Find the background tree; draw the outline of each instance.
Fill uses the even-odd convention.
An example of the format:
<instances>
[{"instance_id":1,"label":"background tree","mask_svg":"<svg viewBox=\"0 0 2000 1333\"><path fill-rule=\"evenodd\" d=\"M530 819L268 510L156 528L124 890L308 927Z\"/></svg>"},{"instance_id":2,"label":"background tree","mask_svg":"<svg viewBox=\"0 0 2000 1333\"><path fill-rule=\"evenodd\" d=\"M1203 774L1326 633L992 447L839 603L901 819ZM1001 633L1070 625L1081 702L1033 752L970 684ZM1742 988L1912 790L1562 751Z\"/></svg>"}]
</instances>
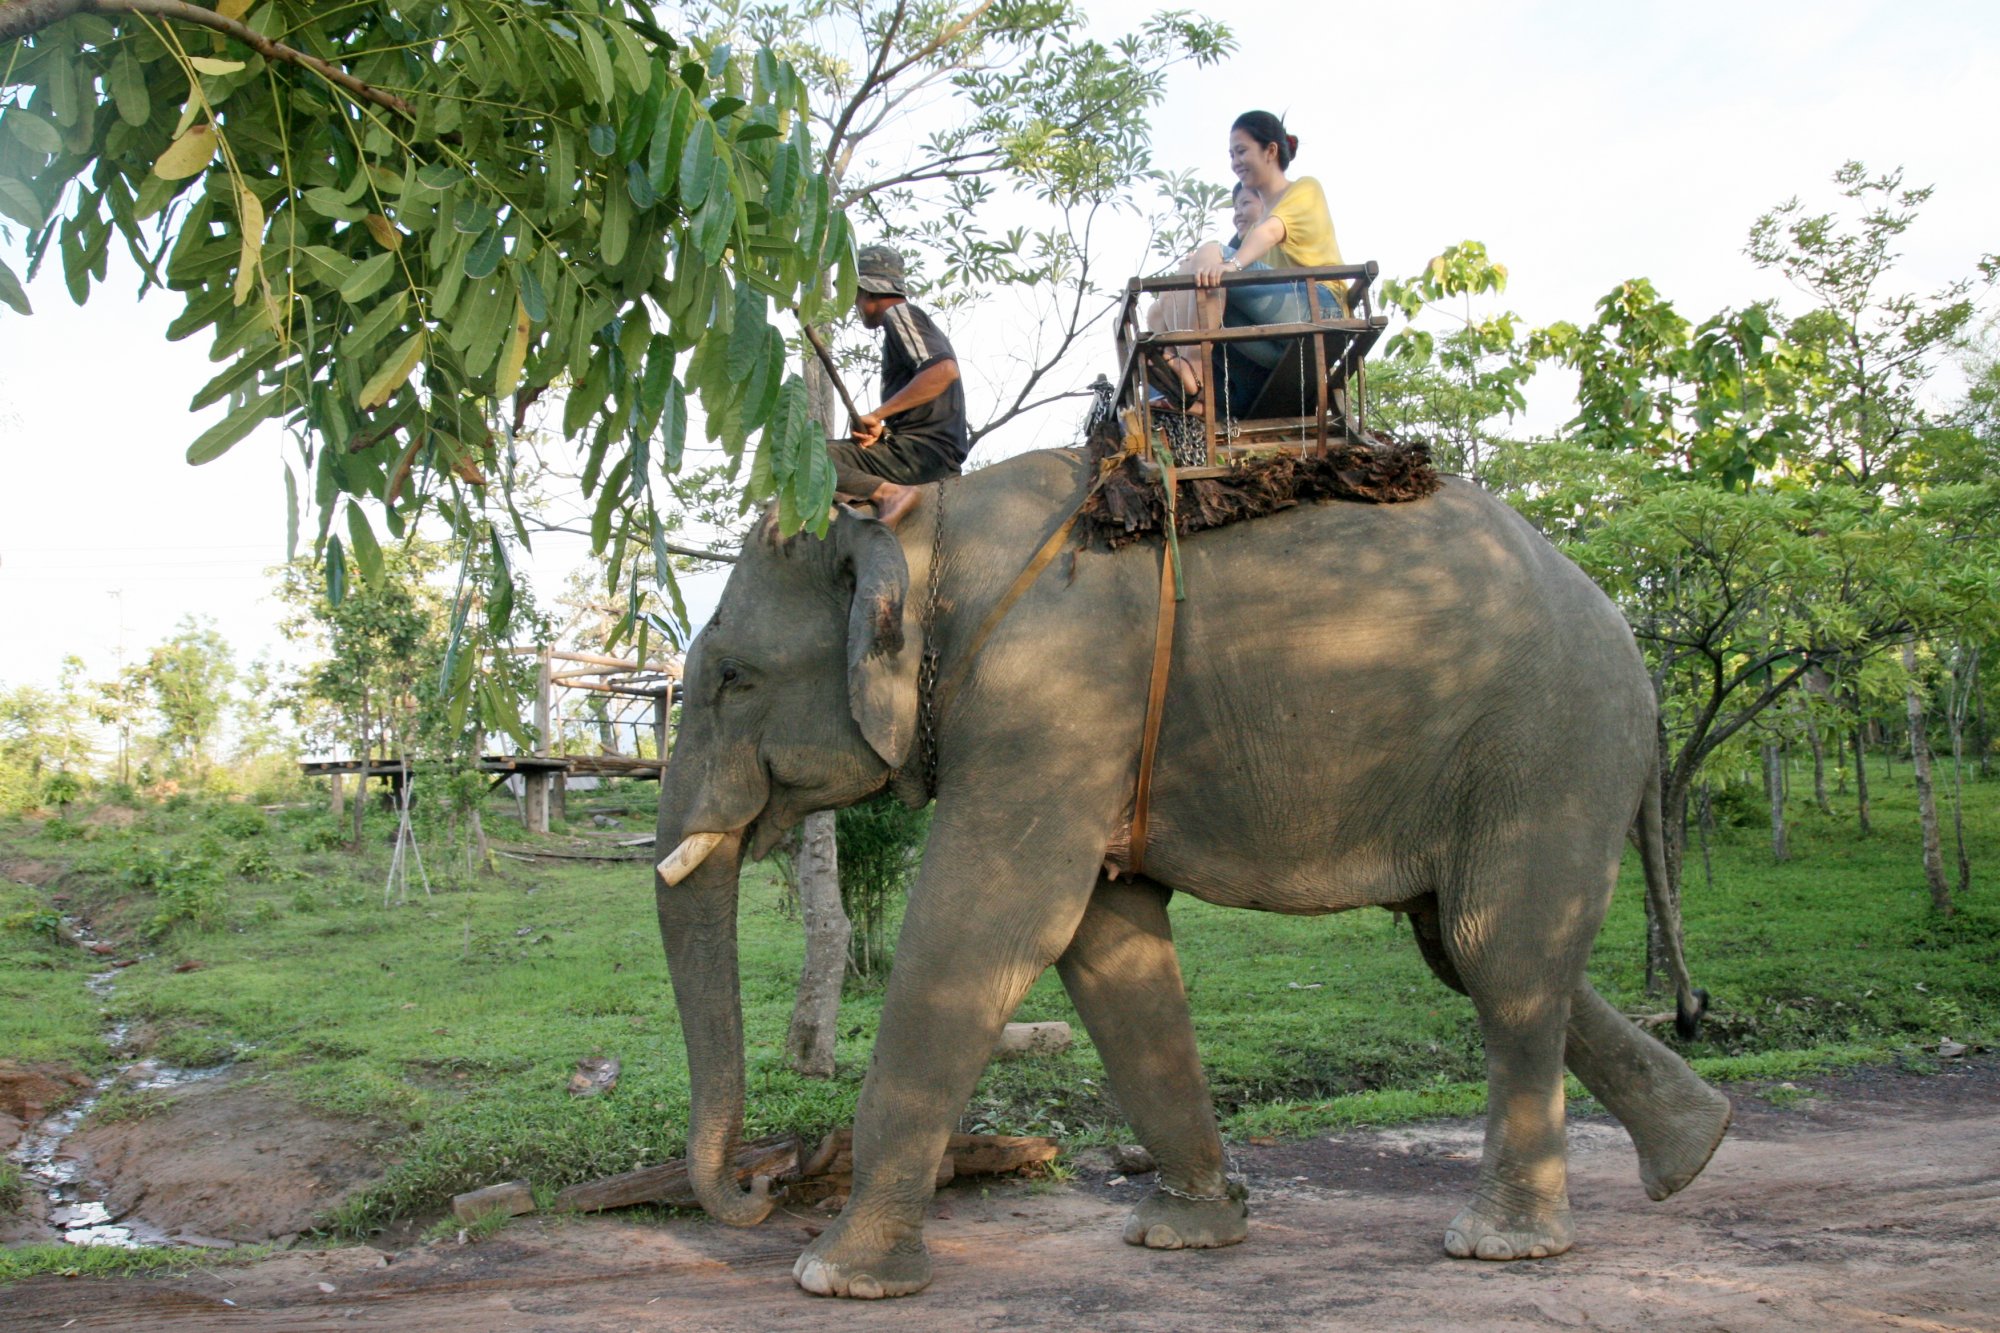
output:
<instances>
[{"instance_id":1,"label":"background tree","mask_svg":"<svg viewBox=\"0 0 2000 1333\"><path fill-rule=\"evenodd\" d=\"M1489 460L1503 439L1501 425L1527 406L1522 388L1536 368L1514 312L1482 310L1480 298L1502 294L1509 276L1506 267L1490 258L1482 242L1468 240L1447 248L1413 278L1384 281L1380 292L1384 306L1401 310L1409 324L1389 339L1375 366L1364 371L1370 425L1429 443L1439 466L1485 484ZM1448 323L1443 336L1416 325L1428 315Z\"/></svg>"},{"instance_id":2,"label":"background tree","mask_svg":"<svg viewBox=\"0 0 2000 1333\"><path fill-rule=\"evenodd\" d=\"M212 749L218 730L234 704L232 687L237 675L233 651L212 622L187 617L173 635L152 649L138 669L138 679L147 693L158 727L155 738L162 776L199 784L207 778L215 758Z\"/></svg>"}]
</instances>

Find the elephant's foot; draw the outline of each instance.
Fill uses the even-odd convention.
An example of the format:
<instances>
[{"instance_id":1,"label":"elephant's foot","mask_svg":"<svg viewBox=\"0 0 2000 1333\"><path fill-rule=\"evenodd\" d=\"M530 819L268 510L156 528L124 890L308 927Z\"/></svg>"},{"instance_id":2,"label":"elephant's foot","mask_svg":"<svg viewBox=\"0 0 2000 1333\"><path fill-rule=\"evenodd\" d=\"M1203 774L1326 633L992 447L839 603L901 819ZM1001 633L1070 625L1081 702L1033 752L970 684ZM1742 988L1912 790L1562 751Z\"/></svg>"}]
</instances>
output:
<instances>
[{"instance_id":1,"label":"elephant's foot","mask_svg":"<svg viewBox=\"0 0 2000 1333\"><path fill-rule=\"evenodd\" d=\"M1477 1198L1447 1227L1443 1246L1451 1257L1503 1261L1552 1257L1568 1251L1573 1243L1573 1229L1568 1204L1532 1212L1504 1209Z\"/></svg>"},{"instance_id":2,"label":"elephant's foot","mask_svg":"<svg viewBox=\"0 0 2000 1333\"><path fill-rule=\"evenodd\" d=\"M1724 1094L1701 1083L1696 1101L1670 1114L1640 1125L1631 1131L1639 1157L1642 1182L1650 1200L1663 1201L1689 1184L1701 1173L1717 1149L1732 1119L1732 1106Z\"/></svg>"},{"instance_id":3,"label":"elephant's foot","mask_svg":"<svg viewBox=\"0 0 2000 1333\"><path fill-rule=\"evenodd\" d=\"M930 1260L922 1239L914 1236L885 1248L866 1245L854 1237L851 1229L838 1220L808 1246L795 1263L792 1276L803 1289L816 1295L871 1299L909 1295L923 1290L933 1280Z\"/></svg>"},{"instance_id":4,"label":"elephant's foot","mask_svg":"<svg viewBox=\"0 0 2000 1333\"><path fill-rule=\"evenodd\" d=\"M1127 1218L1123 1231L1125 1243L1159 1249L1218 1248L1240 1243L1247 1237L1247 1189L1241 1182L1231 1180L1222 1198L1189 1198L1159 1190L1141 1202Z\"/></svg>"}]
</instances>

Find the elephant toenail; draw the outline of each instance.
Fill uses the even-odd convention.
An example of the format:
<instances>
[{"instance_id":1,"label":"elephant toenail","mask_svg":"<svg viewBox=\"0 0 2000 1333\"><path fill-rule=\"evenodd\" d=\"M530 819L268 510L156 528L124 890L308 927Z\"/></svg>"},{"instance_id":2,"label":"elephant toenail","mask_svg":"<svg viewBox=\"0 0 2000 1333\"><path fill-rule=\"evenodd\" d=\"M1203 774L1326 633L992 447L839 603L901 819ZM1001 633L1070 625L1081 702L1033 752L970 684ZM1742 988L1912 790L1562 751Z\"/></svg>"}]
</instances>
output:
<instances>
[{"instance_id":1,"label":"elephant toenail","mask_svg":"<svg viewBox=\"0 0 2000 1333\"><path fill-rule=\"evenodd\" d=\"M882 1299L885 1293L880 1283L871 1276L863 1275L851 1280L848 1293L852 1297L860 1299Z\"/></svg>"},{"instance_id":2,"label":"elephant toenail","mask_svg":"<svg viewBox=\"0 0 2000 1333\"><path fill-rule=\"evenodd\" d=\"M1512 1248L1500 1236L1486 1236L1479 1241L1476 1253L1479 1258L1489 1260L1508 1260L1514 1257Z\"/></svg>"},{"instance_id":3,"label":"elephant toenail","mask_svg":"<svg viewBox=\"0 0 2000 1333\"><path fill-rule=\"evenodd\" d=\"M1157 1224L1147 1231L1145 1241L1146 1247L1162 1249L1176 1249L1184 1247L1182 1239L1172 1227L1165 1224Z\"/></svg>"},{"instance_id":4,"label":"elephant toenail","mask_svg":"<svg viewBox=\"0 0 2000 1333\"><path fill-rule=\"evenodd\" d=\"M1444 1246L1449 1256L1462 1258L1471 1256L1471 1249L1462 1234L1455 1229L1448 1229L1444 1238Z\"/></svg>"}]
</instances>

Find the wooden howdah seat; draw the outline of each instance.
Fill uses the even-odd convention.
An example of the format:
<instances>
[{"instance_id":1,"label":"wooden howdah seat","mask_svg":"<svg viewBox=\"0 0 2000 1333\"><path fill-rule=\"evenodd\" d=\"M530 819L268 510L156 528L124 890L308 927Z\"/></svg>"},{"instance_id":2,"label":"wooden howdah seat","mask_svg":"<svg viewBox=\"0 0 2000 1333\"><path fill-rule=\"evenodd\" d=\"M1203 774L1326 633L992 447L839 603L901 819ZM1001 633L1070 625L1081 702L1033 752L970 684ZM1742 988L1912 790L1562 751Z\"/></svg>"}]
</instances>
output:
<instances>
[{"instance_id":1,"label":"wooden howdah seat","mask_svg":"<svg viewBox=\"0 0 2000 1333\"><path fill-rule=\"evenodd\" d=\"M1205 379L1201 413L1185 419L1205 440L1202 463L1176 468L1179 478L1221 475L1234 460L1287 447L1308 454L1324 454L1330 444L1366 442L1366 394L1364 358L1387 326L1388 317L1374 313L1371 290L1380 268L1373 260L1365 264L1224 273L1222 287L1306 282L1309 316L1300 322L1152 333L1143 323L1142 298L1195 289L1192 274L1132 279L1128 284L1116 327L1120 370L1115 397L1121 415L1135 411L1148 439L1166 440L1163 419L1171 413L1152 400L1148 385L1147 363L1161 364L1167 348L1193 346L1202 364L1211 368ZM1231 420L1214 368L1216 347L1254 341L1281 341L1287 346L1245 417ZM1345 282L1348 310L1342 311L1320 284Z\"/></svg>"}]
</instances>

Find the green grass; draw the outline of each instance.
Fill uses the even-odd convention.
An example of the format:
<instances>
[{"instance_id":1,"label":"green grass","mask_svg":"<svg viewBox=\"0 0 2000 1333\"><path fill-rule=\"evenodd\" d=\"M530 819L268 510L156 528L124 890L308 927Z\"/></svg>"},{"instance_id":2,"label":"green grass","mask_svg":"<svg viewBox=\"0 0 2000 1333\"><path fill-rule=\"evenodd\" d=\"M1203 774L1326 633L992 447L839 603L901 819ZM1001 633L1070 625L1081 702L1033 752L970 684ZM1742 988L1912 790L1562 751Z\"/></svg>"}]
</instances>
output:
<instances>
[{"instance_id":1,"label":"green grass","mask_svg":"<svg viewBox=\"0 0 2000 1333\"><path fill-rule=\"evenodd\" d=\"M654 922L647 866L502 862L497 875L475 879L428 841L438 896L384 908L388 819L372 815L363 856L330 849L324 814L289 811L262 828L198 805L150 810L136 826L58 842L34 825L0 823L0 849L76 862L66 889L130 941L157 931L156 955L121 974L113 1008L157 1041L156 1054L182 1065L236 1058L314 1105L382 1122L399 1158L385 1180L330 1221L347 1234L438 1212L453 1192L519 1176L545 1189L677 1155L688 1109L684 1057ZM1693 851L1685 894L1690 961L1715 1004L1704 1038L1684 1049L1710 1078L1779 1080L1912 1054L1943 1036L1990 1043L2000 1031L2000 912L1977 886L1949 923L1930 915L1917 856L1914 803L1898 783L1878 782L1874 837L1795 808L1792 862L1772 866L1761 828L1725 829L1715 839L1712 890ZM1202 1048L1226 1131L1234 1136L1298 1134L1481 1110L1483 1062L1470 1004L1431 979L1400 920L1374 910L1315 920L1228 911L1177 897L1173 914ZM806 1080L784 1068L783 1044L803 942L770 872L759 866L746 874L740 926L751 1132L820 1132L850 1119L880 1008L880 987L851 987L843 1007L836 1079ZM1056 1134L1073 1146L1125 1137L1094 1050L1083 1040L1064 1055L996 1065L981 1082L963 1121L967 1129ZM0 1047L100 1064L95 1003L82 996L84 966L30 931L0 933L9 1003L0 1006ZM1606 997L1632 1013L1665 1007L1642 996L1642 906L1636 864L1629 864L1591 969ZM1983 873L2000 857L2000 782L1968 788L1973 864ZM620 1058L624 1073L612 1096L576 1102L563 1089L575 1060L600 1053ZM1017 1018L1075 1020L1052 972L1033 987ZM204 909L158 924L179 872L182 900ZM496 802L488 823L503 842L523 837ZM48 895L7 888L8 911L30 910Z\"/></svg>"},{"instance_id":2,"label":"green grass","mask_svg":"<svg viewBox=\"0 0 2000 1333\"><path fill-rule=\"evenodd\" d=\"M178 1275L204 1268L216 1268L253 1262L274 1252L270 1246L248 1246L225 1252L169 1247L127 1249L109 1246L77 1246L60 1243L47 1243L0 1248L0 1288L32 1277L51 1274L69 1278L108 1278L139 1275Z\"/></svg>"},{"instance_id":3,"label":"green grass","mask_svg":"<svg viewBox=\"0 0 2000 1333\"><path fill-rule=\"evenodd\" d=\"M23 1177L19 1166L12 1162L0 1160L0 1217L8 1216L18 1212L24 1200L24 1190Z\"/></svg>"}]
</instances>

